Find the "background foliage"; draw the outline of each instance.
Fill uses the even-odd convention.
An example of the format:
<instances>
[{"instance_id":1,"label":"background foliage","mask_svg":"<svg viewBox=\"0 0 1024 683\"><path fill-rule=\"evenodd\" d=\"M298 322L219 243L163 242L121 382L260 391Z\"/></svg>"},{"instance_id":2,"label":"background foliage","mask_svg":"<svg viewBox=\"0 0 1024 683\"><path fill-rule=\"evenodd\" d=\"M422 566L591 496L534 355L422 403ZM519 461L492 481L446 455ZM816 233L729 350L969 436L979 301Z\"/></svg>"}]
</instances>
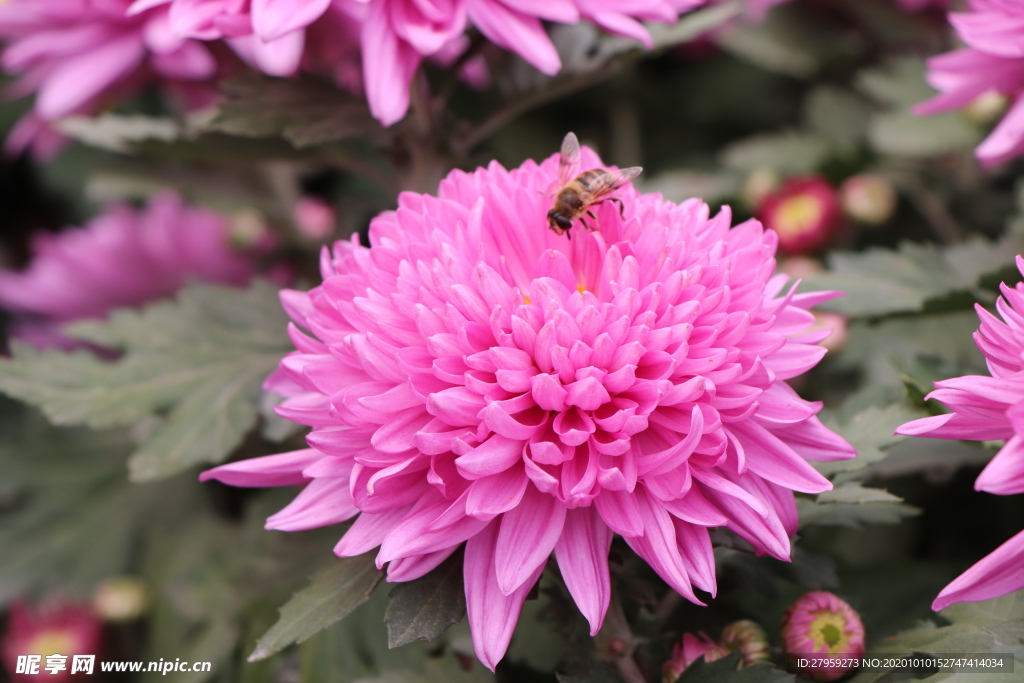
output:
<instances>
[{"instance_id":1,"label":"background foliage","mask_svg":"<svg viewBox=\"0 0 1024 683\"><path fill-rule=\"evenodd\" d=\"M565 69L552 79L513 59L482 93L452 86L440 68L426 73L439 100L386 131L373 122L364 104L320 81L243 75L225 83L217 111L183 121L146 96L95 119L68 120L63 129L78 142L49 164L7 158L0 167L2 254L9 264L24 263L28 232L82 221L110 198L138 201L167 186L221 211L255 211L279 236L279 251L304 283L315 283L318 243L302 236L291 220L298 196L319 195L337 207L336 239L365 230L371 216L392 207L400 189L431 190L450 167L470 168L496 158L508 166L552 154L568 129L617 166L643 165L642 187L676 200L700 195L713 205L730 204L741 220L753 212L748 185L753 174L821 174L835 185L860 172L888 179L900 197L893 217L875 229L851 223L804 287L848 292L825 307L848 318L849 340L797 386L802 395L826 401L826 421L859 449L856 460L817 465L837 485L833 491L799 499L802 526L791 565L755 556L725 529L716 532L720 595L707 609L684 603L618 540L611 559L622 611L610 616L652 681L681 632L702 630L714 636L728 621L749 617L762 623L777 647L780 614L807 589L833 589L860 611L875 652L1012 652L1024 672L1024 610L1021 595L931 613L929 603L943 585L1024 525L1022 500L973 493L972 481L995 450L985 445L892 437L895 426L938 409L923 399L935 379L986 371L970 336L978 324L972 305L993 306L999 282L1019 279L1011 260L1024 250L1024 201L1019 162L984 173L971 153L992 122L964 111L917 119L907 108L932 94L923 81L924 59L952 45L948 26L938 10L907 14L889 0L800 1L774 9L762 25L739 22L740 3L721 3L687 16L673 27L653 27L656 49L650 53L584 25L552 29ZM151 593L151 611L112 640L116 658L213 660L213 673L166 675L165 681L444 683L494 680L472 657L457 558L413 583L387 586L368 555L339 561L328 553L339 528L290 534L262 530L263 519L288 501L289 492L236 490L195 480L208 464L303 447L302 433L274 416L259 384L290 346L274 287L259 281L246 291L192 284L175 299L74 327L72 334L113 353L40 351L14 344L0 368L0 409L0 602L59 594L87 597L102 578L124 573L143 576ZM603 640L592 641L556 570L550 567L535 600L530 600L497 680L596 683L619 680ZM734 659L688 669L682 682L784 683L794 677L771 665L736 671ZM893 680L883 671L857 674L856 683ZM4 104L0 118L9 127L22 105ZM948 674L916 673L923 681L960 680Z\"/></svg>"}]
</instances>

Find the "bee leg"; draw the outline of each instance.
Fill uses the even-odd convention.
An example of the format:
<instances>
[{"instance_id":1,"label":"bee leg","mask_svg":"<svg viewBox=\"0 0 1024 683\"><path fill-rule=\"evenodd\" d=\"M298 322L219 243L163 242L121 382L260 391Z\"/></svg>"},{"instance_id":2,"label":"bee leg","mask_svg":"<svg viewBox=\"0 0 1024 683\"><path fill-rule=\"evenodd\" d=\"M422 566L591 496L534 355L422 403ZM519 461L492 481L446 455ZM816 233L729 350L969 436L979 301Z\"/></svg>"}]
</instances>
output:
<instances>
[{"instance_id":1,"label":"bee leg","mask_svg":"<svg viewBox=\"0 0 1024 683\"><path fill-rule=\"evenodd\" d=\"M581 222L588 231L592 232L594 231L594 227L587 223L585 219L581 217ZM590 217L593 222L597 223L597 217L593 212L588 210L585 214Z\"/></svg>"}]
</instances>

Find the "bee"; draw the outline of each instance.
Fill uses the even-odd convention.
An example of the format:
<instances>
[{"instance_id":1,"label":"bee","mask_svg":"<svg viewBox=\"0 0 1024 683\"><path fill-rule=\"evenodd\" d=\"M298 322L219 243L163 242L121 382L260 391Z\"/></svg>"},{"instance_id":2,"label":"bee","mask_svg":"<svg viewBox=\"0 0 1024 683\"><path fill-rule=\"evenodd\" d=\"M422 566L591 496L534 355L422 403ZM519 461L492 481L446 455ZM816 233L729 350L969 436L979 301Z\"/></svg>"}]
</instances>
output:
<instances>
[{"instance_id":1,"label":"bee","mask_svg":"<svg viewBox=\"0 0 1024 683\"><path fill-rule=\"evenodd\" d=\"M579 174L580 162L580 147L576 134L569 132L565 137L561 146L557 183L558 190L552 208L547 214L549 226L558 235L567 234L577 217L588 231L593 229L583 216L588 216L595 222L596 217L590 208L608 201L617 203L621 214L623 209L621 200L608 195L637 177L642 171L642 167L633 167L616 170L597 168L591 169Z\"/></svg>"}]
</instances>

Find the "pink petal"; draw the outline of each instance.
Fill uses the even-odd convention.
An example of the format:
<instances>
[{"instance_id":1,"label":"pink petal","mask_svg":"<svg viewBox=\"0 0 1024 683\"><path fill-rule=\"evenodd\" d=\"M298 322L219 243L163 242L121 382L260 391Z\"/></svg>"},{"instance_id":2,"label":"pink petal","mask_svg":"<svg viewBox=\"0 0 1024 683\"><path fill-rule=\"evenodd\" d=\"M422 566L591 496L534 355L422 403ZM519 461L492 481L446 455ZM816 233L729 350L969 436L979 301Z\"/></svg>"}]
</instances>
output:
<instances>
[{"instance_id":1,"label":"pink petal","mask_svg":"<svg viewBox=\"0 0 1024 683\"><path fill-rule=\"evenodd\" d=\"M505 595L497 584L495 561L495 547L500 521L494 520L467 541L464 564L464 579L468 617L474 646L477 656L486 667L493 671L506 652L525 599L543 571L543 565L536 568L531 576L511 595Z\"/></svg>"},{"instance_id":2,"label":"pink petal","mask_svg":"<svg viewBox=\"0 0 1024 683\"><path fill-rule=\"evenodd\" d=\"M313 529L347 520L359 513L358 509L353 505L348 478L344 479L317 479L308 484L290 504L280 511L267 519L265 528L286 531L295 531Z\"/></svg>"},{"instance_id":3,"label":"pink petal","mask_svg":"<svg viewBox=\"0 0 1024 683\"><path fill-rule=\"evenodd\" d=\"M1006 442L1003 447L987 465L977 479L975 485L976 490L999 495L1010 495L1024 492L1024 439L1020 436L1014 436Z\"/></svg>"},{"instance_id":4,"label":"pink petal","mask_svg":"<svg viewBox=\"0 0 1024 683\"><path fill-rule=\"evenodd\" d=\"M668 584L681 595L697 605L704 605L694 594L685 564L680 553L674 525L672 519L658 500L647 494L639 485L634 493L643 519L644 529L643 536L624 539L655 571Z\"/></svg>"},{"instance_id":5,"label":"pink petal","mask_svg":"<svg viewBox=\"0 0 1024 683\"><path fill-rule=\"evenodd\" d=\"M262 487L285 486L303 484L309 480L302 473L304 469L324 458L323 454L313 449L304 449L281 454L260 457L223 465L201 473L199 477L200 481L216 480L231 486L244 487Z\"/></svg>"},{"instance_id":6,"label":"pink petal","mask_svg":"<svg viewBox=\"0 0 1024 683\"><path fill-rule=\"evenodd\" d=\"M361 42L363 53L363 68L367 99L373 116L386 126L390 126L403 118L409 107L410 97L409 91L413 76L422 58L410 46L399 39L389 25L386 10L386 2L370 3L370 8L362 27Z\"/></svg>"},{"instance_id":7,"label":"pink petal","mask_svg":"<svg viewBox=\"0 0 1024 683\"><path fill-rule=\"evenodd\" d=\"M107 41L91 50L81 53L73 60L65 61L51 72L39 91L36 102L36 110L42 118L52 121L76 112L119 80L127 76L140 66L145 53L142 34L128 33Z\"/></svg>"},{"instance_id":8,"label":"pink petal","mask_svg":"<svg viewBox=\"0 0 1024 683\"><path fill-rule=\"evenodd\" d=\"M555 553L560 571L568 589L581 612L587 619L591 627L590 635L594 637L600 629L610 603L611 587L608 556L614 534L601 519L593 507L568 510L562 534L555 547Z\"/></svg>"},{"instance_id":9,"label":"pink petal","mask_svg":"<svg viewBox=\"0 0 1024 683\"><path fill-rule=\"evenodd\" d=\"M275 40L293 31L304 28L323 15L331 4L331 0L252 0L251 10L253 30L264 41Z\"/></svg>"},{"instance_id":10,"label":"pink petal","mask_svg":"<svg viewBox=\"0 0 1024 683\"><path fill-rule=\"evenodd\" d=\"M409 506L404 506L380 513L361 513L334 548L334 554L340 557L350 557L360 555L380 545L395 525L405 517L409 510Z\"/></svg>"},{"instance_id":11,"label":"pink petal","mask_svg":"<svg viewBox=\"0 0 1024 683\"><path fill-rule=\"evenodd\" d=\"M561 535L566 515L566 506L551 495L540 492L534 487L528 487L522 501L519 505L503 515L494 551L497 581L500 589L505 595L510 595L516 591L538 571L542 569Z\"/></svg>"},{"instance_id":12,"label":"pink petal","mask_svg":"<svg viewBox=\"0 0 1024 683\"><path fill-rule=\"evenodd\" d=\"M937 611L955 603L988 600L1024 588L1024 530L1004 543L961 575L942 590L932 604L932 608Z\"/></svg>"}]
</instances>

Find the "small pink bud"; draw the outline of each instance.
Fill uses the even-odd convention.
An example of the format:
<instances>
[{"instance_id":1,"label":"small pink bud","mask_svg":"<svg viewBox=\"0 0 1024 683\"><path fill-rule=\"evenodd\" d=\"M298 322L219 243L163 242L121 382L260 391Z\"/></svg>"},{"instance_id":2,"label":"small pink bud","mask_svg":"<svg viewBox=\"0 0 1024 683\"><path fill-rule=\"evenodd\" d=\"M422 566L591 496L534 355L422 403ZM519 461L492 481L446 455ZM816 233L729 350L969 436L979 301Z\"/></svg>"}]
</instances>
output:
<instances>
[{"instance_id":1,"label":"small pink bud","mask_svg":"<svg viewBox=\"0 0 1024 683\"><path fill-rule=\"evenodd\" d=\"M675 683L676 679L696 660L703 657L706 662L714 661L727 655L728 651L705 634L701 632L696 635L688 633L684 634L681 640L673 646L672 657L663 665L663 683Z\"/></svg>"},{"instance_id":2,"label":"small pink bud","mask_svg":"<svg viewBox=\"0 0 1024 683\"><path fill-rule=\"evenodd\" d=\"M100 655L102 624L88 605L69 601L63 601L31 609L20 602L12 603L6 631L0 643L0 654L13 683L29 683L40 680L45 676L46 682L57 683L70 680L73 655ZM61 669L56 665L52 671L47 670L47 655L62 655L67 657L65 668ZM38 657L32 661L23 661L23 671L18 673L18 658L31 655ZM54 665L62 664L59 660L52 661Z\"/></svg>"},{"instance_id":3,"label":"small pink bud","mask_svg":"<svg viewBox=\"0 0 1024 683\"><path fill-rule=\"evenodd\" d=\"M334 208L321 198L313 196L305 196L298 201L294 209L293 218L296 227L301 235L310 241L321 242L326 240L335 231L336 218Z\"/></svg>"},{"instance_id":4,"label":"small pink bud","mask_svg":"<svg viewBox=\"0 0 1024 683\"><path fill-rule=\"evenodd\" d=\"M778 233L779 249L790 254L807 254L821 249L834 239L839 231L841 218L838 198L835 191L827 181L819 176L806 176L789 179L780 190L765 197L755 212L765 227Z\"/></svg>"},{"instance_id":5,"label":"small pink bud","mask_svg":"<svg viewBox=\"0 0 1024 683\"><path fill-rule=\"evenodd\" d=\"M800 659L819 657L860 657L865 652L865 631L860 618L850 605L834 594L822 591L814 591L803 595L788 608L782 619L782 636L785 649L791 663L801 675L820 681L836 681L854 667L837 663L831 666L818 665L800 666Z\"/></svg>"},{"instance_id":6,"label":"small pink bud","mask_svg":"<svg viewBox=\"0 0 1024 683\"><path fill-rule=\"evenodd\" d=\"M730 652L739 650L742 654L740 668L751 666L758 663L770 661L770 650L767 634L761 626L752 620L740 620L727 625L723 631L720 640L721 645Z\"/></svg>"},{"instance_id":7,"label":"small pink bud","mask_svg":"<svg viewBox=\"0 0 1024 683\"><path fill-rule=\"evenodd\" d=\"M976 97L965 109L967 117L974 122L982 125L989 124L1000 118L1009 106L1010 98L1005 94L994 90L990 90Z\"/></svg>"},{"instance_id":8,"label":"small pink bud","mask_svg":"<svg viewBox=\"0 0 1024 683\"><path fill-rule=\"evenodd\" d=\"M757 207L772 193L779 188L779 176L775 171L765 168L753 170L747 177L742 188L742 198L749 207Z\"/></svg>"},{"instance_id":9,"label":"small pink bud","mask_svg":"<svg viewBox=\"0 0 1024 683\"><path fill-rule=\"evenodd\" d=\"M807 332L814 332L830 330L831 334L818 344L829 351L835 353L840 351L844 348L849 336L847 328L847 318L839 314L817 311L813 311L815 322L808 328Z\"/></svg>"},{"instance_id":10,"label":"small pink bud","mask_svg":"<svg viewBox=\"0 0 1024 683\"><path fill-rule=\"evenodd\" d=\"M240 250L268 251L272 249L275 241L273 234L262 213L254 209L248 208L237 211L230 216L230 222L229 237L231 245Z\"/></svg>"},{"instance_id":11,"label":"small pink bud","mask_svg":"<svg viewBox=\"0 0 1024 683\"><path fill-rule=\"evenodd\" d=\"M144 614L148 606L148 597L145 583L140 578L129 576L117 576L108 578L99 584L94 592L92 605L95 611L104 621L115 622L126 622L135 620Z\"/></svg>"},{"instance_id":12,"label":"small pink bud","mask_svg":"<svg viewBox=\"0 0 1024 683\"><path fill-rule=\"evenodd\" d=\"M879 176L868 174L863 174L848 178L843 184L841 190L841 197L843 208L847 215L862 223L874 226L880 225L888 221L895 211L897 200L896 192L889 181Z\"/></svg>"},{"instance_id":13,"label":"small pink bud","mask_svg":"<svg viewBox=\"0 0 1024 683\"><path fill-rule=\"evenodd\" d=\"M825 273L825 269L821 262L816 258L804 256L790 256L782 260L779 264L779 270L793 278L804 279Z\"/></svg>"}]
</instances>

